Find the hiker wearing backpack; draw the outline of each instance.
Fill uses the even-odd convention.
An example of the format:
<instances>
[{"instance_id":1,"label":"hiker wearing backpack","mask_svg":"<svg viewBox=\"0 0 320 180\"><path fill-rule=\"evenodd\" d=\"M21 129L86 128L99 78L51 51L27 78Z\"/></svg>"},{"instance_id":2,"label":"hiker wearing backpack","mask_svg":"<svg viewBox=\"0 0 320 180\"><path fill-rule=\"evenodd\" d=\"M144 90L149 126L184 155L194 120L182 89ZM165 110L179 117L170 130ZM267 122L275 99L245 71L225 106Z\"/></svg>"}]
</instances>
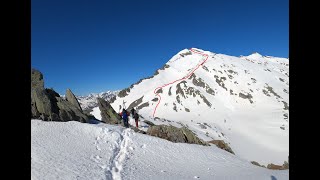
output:
<instances>
[{"instance_id":1,"label":"hiker wearing backpack","mask_svg":"<svg viewBox=\"0 0 320 180\"><path fill-rule=\"evenodd\" d=\"M124 125L127 129L129 127L128 118L129 114L130 116L129 112L127 112L124 108L123 110L120 114L123 120Z\"/></svg>"},{"instance_id":2,"label":"hiker wearing backpack","mask_svg":"<svg viewBox=\"0 0 320 180\"><path fill-rule=\"evenodd\" d=\"M137 112L136 113L135 111L133 116L135 120L136 126L138 129L138 124L139 116Z\"/></svg>"},{"instance_id":3,"label":"hiker wearing backpack","mask_svg":"<svg viewBox=\"0 0 320 180\"><path fill-rule=\"evenodd\" d=\"M135 110L133 107L131 110L132 117L134 118Z\"/></svg>"}]
</instances>

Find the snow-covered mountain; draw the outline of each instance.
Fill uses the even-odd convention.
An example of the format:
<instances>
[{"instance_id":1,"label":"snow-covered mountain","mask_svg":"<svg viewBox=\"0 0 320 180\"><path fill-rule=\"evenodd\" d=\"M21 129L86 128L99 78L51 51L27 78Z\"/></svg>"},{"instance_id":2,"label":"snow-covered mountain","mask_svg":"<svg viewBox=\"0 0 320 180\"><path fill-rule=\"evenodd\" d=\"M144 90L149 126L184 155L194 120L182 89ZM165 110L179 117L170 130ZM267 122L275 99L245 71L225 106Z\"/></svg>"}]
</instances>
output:
<instances>
[{"instance_id":1,"label":"snow-covered mountain","mask_svg":"<svg viewBox=\"0 0 320 180\"><path fill-rule=\"evenodd\" d=\"M254 53L248 56L235 57L192 48L192 50L184 49L174 56L160 69L151 77L140 81L128 88L119 92L116 99L112 104L113 108L117 111L123 107L130 108L135 107L143 117L156 124L170 124L177 127L186 126L193 131L202 139L208 141L214 139L218 139L226 141L238 157L251 161L256 161L264 165L271 163L282 165L284 161L288 161L289 149L289 59L269 56L263 56L258 53ZM99 110L95 107L94 111Z\"/></svg>"},{"instance_id":2,"label":"snow-covered mountain","mask_svg":"<svg viewBox=\"0 0 320 180\"><path fill-rule=\"evenodd\" d=\"M89 95L85 96L77 96L77 98L80 104L82 109L85 110L90 109L96 107L97 107L97 98L99 97L108 101L111 101L112 103L112 99L114 99L119 92L119 90L115 91L110 91L98 93L90 93Z\"/></svg>"},{"instance_id":3,"label":"snow-covered mountain","mask_svg":"<svg viewBox=\"0 0 320 180\"><path fill-rule=\"evenodd\" d=\"M76 179L97 180L95 179L118 180L124 179L139 180L158 180L162 179L175 180L195 179L212 180L229 179L246 180L250 179L261 180L289 180L289 170L271 170L256 166L247 161L214 146L204 146L192 144L180 143L175 143L159 138L137 133L130 129L126 129L120 126L115 126L102 123L98 124L94 124L82 123L74 121L64 122L47 122L39 120L31 120L31 179L36 180Z\"/></svg>"}]
</instances>

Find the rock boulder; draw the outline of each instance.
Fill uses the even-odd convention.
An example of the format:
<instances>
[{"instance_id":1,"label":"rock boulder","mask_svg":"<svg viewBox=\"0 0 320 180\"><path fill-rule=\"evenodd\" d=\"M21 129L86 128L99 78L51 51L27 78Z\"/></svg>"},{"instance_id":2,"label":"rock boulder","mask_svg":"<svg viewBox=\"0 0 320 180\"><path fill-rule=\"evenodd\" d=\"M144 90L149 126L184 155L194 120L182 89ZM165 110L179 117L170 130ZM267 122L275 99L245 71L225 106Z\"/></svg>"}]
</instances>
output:
<instances>
[{"instance_id":1,"label":"rock boulder","mask_svg":"<svg viewBox=\"0 0 320 180\"><path fill-rule=\"evenodd\" d=\"M188 143L192 144L209 145L209 144L202 140L197 137L192 131L185 127L179 128L173 126L161 125L155 125L148 128L147 133L149 135L161 138L168 140L172 142L179 143Z\"/></svg>"}]
</instances>

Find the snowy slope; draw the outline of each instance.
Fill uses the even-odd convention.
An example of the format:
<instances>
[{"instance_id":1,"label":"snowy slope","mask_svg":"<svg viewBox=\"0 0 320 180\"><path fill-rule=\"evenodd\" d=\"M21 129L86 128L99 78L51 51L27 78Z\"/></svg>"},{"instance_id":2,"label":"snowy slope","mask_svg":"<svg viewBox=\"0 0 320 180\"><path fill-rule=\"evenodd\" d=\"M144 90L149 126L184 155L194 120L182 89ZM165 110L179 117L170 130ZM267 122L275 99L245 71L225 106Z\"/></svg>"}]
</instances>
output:
<instances>
[{"instance_id":1,"label":"snowy slope","mask_svg":"<svg viewBox=\"0 0 320 180\"><path fill-rule=\"evenodd\" d=\"M198 145L179 143L174 143L158 138L133 132L131 129L125 129L120 126L115 126L104 124L87 124L74 121L66 122L48 122L37 120L31 120L31 179L37 180L42 179L50 180L55 179L112 179L116 180L125 179L151 179L155 180L162 179L206 179L210 180L219 179L232 179L247 180L249 179L262 180L278 179L277 180L289 179L288 174L288 170L270 170L253 165L249 162L214 146L207 147Z\"/></svg>"},{"instance_id":2,"label":"snowy slope","mask_svg":"<svg viewBox=\"0 0 320 180\"><path fill-rule=\"evenodd\" d=\"M110 91L98 93L91 93L87 96L77 96L77 98L80 104L82 109L85 110L90 109L96 107L97 107L97 98L99 97L108 101L115 97L119 92L119 90L115 91Z\"/></svg>"},{"instance_id":3,"label":"snowy slope","mask_svg":"<svg viewBox=\"0 0 320 180\"><path fill-rule=\"evenodd\" d=\"M214 53L194 48L192 51L184 49L170 59L163 68L158 70L153 77L143 80L126 90L126 95L117 98L112 105L116 111L125 104L126 108L134 106L144 118L156 124L170 124L178 127L187 126L201 138L205 140L220 139L228 142L236 155L247 160L256 161L264 165L271 163L282 165L284 161L288 161L289 144L289 59L269 56L263 56L257 53L247 56L237 57ZM180 80L189 74L204 61L205 57L199 53L208 55L208 60L187 79ZM154 92L156 88L163 86L160 91ZM155 95L159 93L160 97Z\"/></svg>"}]
</instances>

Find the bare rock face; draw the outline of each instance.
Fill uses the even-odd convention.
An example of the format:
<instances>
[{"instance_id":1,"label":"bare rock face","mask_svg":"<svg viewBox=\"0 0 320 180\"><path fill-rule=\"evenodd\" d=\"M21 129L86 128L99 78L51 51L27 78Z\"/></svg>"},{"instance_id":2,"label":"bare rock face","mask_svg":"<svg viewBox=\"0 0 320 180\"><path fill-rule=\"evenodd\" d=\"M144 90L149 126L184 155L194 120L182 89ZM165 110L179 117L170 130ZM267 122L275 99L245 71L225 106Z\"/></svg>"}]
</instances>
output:
<instances>
[{"instance_id":1,"label":"bare rock face","mask_svg":"<svg viewBox=\"0 0 320 180\"><path fill-rule=\"evenodd\" d=\"M275 170L279 170L282 169L282 166L273 164L271 163L272 164L268 164L267 167L269 169Z\"/></svg>"},{"instance_id":2,"label":"bare rock face","mask_svg":"<svg viewBox=\"0 0 320 180\"><path fill-rule=\"evenodd\" d=\"M37 87L31 90L31 109L35 109L31 111L36 113L31 115L33 116L31 117L36 117L38 113L38 115L44 115L42 116L46 118L42 120L46 120L52 113L52 107L50 99L44 88Z\"/></svg>"},{"instance_id":3,"label":"bare rock face","mask_svg":"<svg viewBox=\"0 0 320 180\"><path fill-rule=\"evenodd\" d=\"M148 124L149 126L153 126L156 125L152 122L147 120L144 120L144 123Z\"/></svg>"},{"instance_id":4,"label":"bare rock face","mask_svg":"<svg viewBox=\"0 0 320 180\"><path fill-rule=\"evenodd\" d=\"M66 100L70 102L70 103L76 107L81 111L82 111L82 109L80 105L80 104L75 96L70 89L67 89L66 92Z\"/></svg>"},{"instance_id":5,"label":"bare rock face","mask_svg":"<svg viewBox=\"0 0 320 180\"><path fill-rule=\"evenodd\" d=\"M289 169L289 162L285 161L284 162L283 166L282 164L282 169Z\"/></svg>"},{"instance_id":6,"label":"bare rock face","mask_svg":"<svg viewBox=\"0 0 320 180\"><path fill-rule=\"evenodd\" d=\"M42 73L40 71L33 69L31 71L31 89L36 88L44 88L44 82Z\"/></svg>"},{"instance_id":7,"label":"bare rock face","mask_svg":"<svg viewBox=\"0 0 320 180\"><path fill-rule=\"evenodd\" d=\"M251 161L251 163L257 166L264 167L262 168L267 168L273 170L285 170L289 169L289 163L286 161L284 161L283 165L278 165L271 163L266 166L268 167L263 166L265 165L260 165L259 163L255 161Z\"/></svg>"},{"instance_id":8,"label":"bare rock face","mask_svg":"<svg viewBox=\"0 0 320 180\"><path fill-rule=\"evenodd\" d=\"M133 108L135 108L140 104L142 103L143 99L144 96L140 97L142 98L137 99L137 100L132 102L128 107L127 109L130 110Z\"/></svg>"},{"instance_id":9,"label":"bare rock face","mask_svg":"<svg viewBox=\"0 0 320 180\"><path fill-rule=\"evenodd\" d=\"M131 89L127 88L122 90L118 93L118 97L121 97L119 98L127 96L130 91L130 90Z\"/></svg>"},{"instance_id":10,"label":"bare rock face","mask_svg":"<svg viewBox=\"0 0 320 180\"><path fill-rule=\"evenodd\" d=\"M226 151L231 153L234 154L234 153L230 147L229 147L227 143L226 143L222 140L213 140L208 142L216 145L216 146L224 150L226 150Z\"/></svg>"},{"instance_id":11,"label":"bare rock face","mask_svg":"<svg viewBox=\"0 0 320 180\"><path fill-rule=\"evenodd\" d=\"M98 103L98 107L99 107L101 113L102 121L109 124L117 124L121 123L121 119L120 115L116 112L108 102L101 98L97 98Z\"/></svg>"},{"instance_id":12,"label":"bare rock face","mask_svg":"<svg viewBox=\"0 0 320 180\"><path fill-rule=\"evenodd\" d=\"M285 161L283 165L278 165L271 163L267 165L268 170L269 169L276 170L284 170L289 169L289 163Z\"/></svg>"},{"instance_id":13,"label":"bare rock face","mask_svg":"<svg viewBox=\"0 0 320 180\"><path fill-rule=\"evenodd\" d=\"M75 106L68 101L65 100L60 97L56 97L57 101L57 107L59 112L59 116L61 121L68 121L72 120L86 123L89 119L84 113Z\"/></svg>"},{"instance_id":14,"label":"bare rock face","mask_svg":"<svg viewBox=\"0 0 320 180\"><path fill-rule=\"evenodd\" d=\"M31 117L34 118L39 118L43 120L52 120L52 119L56 120L56 114L51 110L53 110L53 106L49 97L49 95L44 87L44 82L42 73L38 70L32 69L31 72Z\"/></svg>"},{"instance_id":15,"label":"bare rock face","mask_svg":"<svg viewBox=\"0 0 320 180\"><path fill-rule=\"evenodd\" d=\"M40 114L37 109L35 103L36 102L31 102L31 113L32 117L39 117L40 115Z\"/></svg>"},{"instance_id":16,"label":"bare rock face","mask_svg":"<svg viewBox=\"0 0 320 180\"><path fill-rule=\"evenodd\" d=\"M148 128L147 133L149 135L161 138L168 140L172 142L179 143L188 143L192 144L209 145L209 144L204 141L200 139L190 130L184 127L182 128L178 128L173 126L161 125L155 125Z\"/></svg>"},{"instance_id":17,"label":"bare rock face","mask_svg":"<svg viewBox=\"0 0 320 180\"><path fill-rule=\"evenodd\" d=\"M71 121L88 122L89 118L82 110L76 98L73 99L74 96L70 90L68 97L69 99L68 101L60 97L61 96L52 89L45 89L44 86L43 76L41 72L32 68L31 73L31 118L41 119L47 121Z\"/></svg>"},{"instance_id":18,"label":"bare rock face","mask_svg":"<svg viewBox=\"0 0 320 180\"><path fill-rule=\"evenodd\" d=\"M260 165L259 163L255 161L251 161L252 164L258 166L265 168L267 168L263 165Z\"/></svg>"}]
</instances>

